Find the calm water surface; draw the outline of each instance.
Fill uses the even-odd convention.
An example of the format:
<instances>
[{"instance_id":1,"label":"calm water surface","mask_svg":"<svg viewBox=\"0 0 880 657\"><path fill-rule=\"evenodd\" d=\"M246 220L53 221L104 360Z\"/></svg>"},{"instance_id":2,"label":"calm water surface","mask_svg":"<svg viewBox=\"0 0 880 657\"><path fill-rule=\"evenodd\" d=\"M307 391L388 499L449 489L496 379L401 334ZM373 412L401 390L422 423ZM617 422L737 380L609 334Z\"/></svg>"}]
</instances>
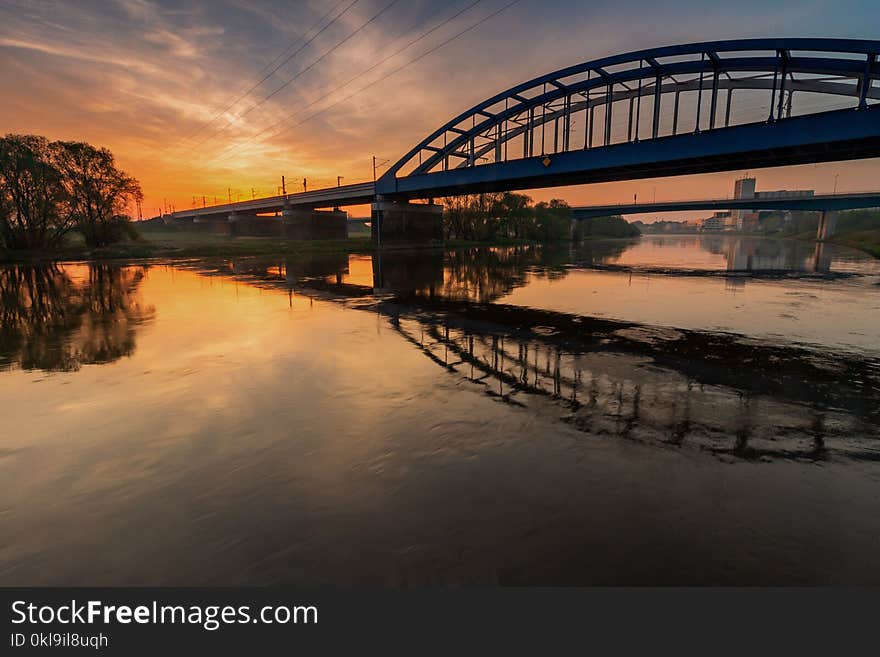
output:
<instances>
[{"instance_id":1,"label":"calm water surface","mask_svg":"<svg viewBox=\"0 0 880 657\"><path fill-rule=\"evenodd\" d=\"M0 268L0 405L0 585L329 584L338 585L880 583L880 266L862 253L828 245L726 237L666 236L561 248L478 249L463 251L120 264L92 263Z\"/></svg>"}]
</instances>

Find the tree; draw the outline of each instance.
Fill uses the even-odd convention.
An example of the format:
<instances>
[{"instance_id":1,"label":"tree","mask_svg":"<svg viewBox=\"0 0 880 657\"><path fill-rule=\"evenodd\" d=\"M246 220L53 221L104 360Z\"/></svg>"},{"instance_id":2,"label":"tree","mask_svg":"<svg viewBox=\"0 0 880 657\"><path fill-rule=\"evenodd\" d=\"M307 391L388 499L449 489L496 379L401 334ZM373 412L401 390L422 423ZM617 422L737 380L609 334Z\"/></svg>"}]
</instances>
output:
<instances>
[{"instance_id":1,"label":"tree","mask_svg":"<svg viewBox=\"0 0 880 657\"><path fill-rule=\"evenodd\" d=\"M527 237L528 228L533 216L531 207L532 199L524 194L504 192L495 204L494 212L499 219L500 228L504 229L508 236L520 238Z\"/></svg>"},{"instance_id":2,"label":"tree","mask_svg":"<svg viewBox=\"0 0 880 657\"><path fill-rule=\"evenodd\" d=\"M570 206L565 201L558 199L553 199L549 202L539 202L534 209L533 237L545 241L554 241L570 238L572 213Z\"/></svg>"},{"instance_id":3,"label":"tree","mask_svg":"<svg viewBox=\"0 0 880 657\"><path fill-rule=\"evenodd\" d=\"M478 194L449 197L444 200L444 230L446 237L470 240L484 240L489 239L495 235L498 229L498 220L495 211L500 195L491 193Z\"/></svg>"},{"instance_id":4,"label":"tree","mask_svg":"<svg viewBox=\"0 0 880 657\"><path fill-rule=\"evenodd\" d=\"M444 200L444 227L446 236L472 240L487 240L500 236L541 241L553 241L570 239L571 207L564 201L556 199L533 206L531 198L524 194L506 193L487 193L450 197Z\"/></svg>"},{"instance_id":5,"label":"tree","mask_svg":"<svg viewBox=\"0 0 880 657\"><path fill-rule=\"evenodd\" d=\"M116 242L133 231L127 212L132 203L141 201L143 197L140 185L137 180L117 168L112 153L104 148L98 148L83 142L58 142L57 161L61 176L61 183L66 193L69 214L89 246L102 246Z\"/></svg>"},{"instance_id":6,"label":"tree","mask_svg":"<svg viewBox=\"0 0 880 657\"><path fill-rule=\"evenodd\" d=\"M57 246L72 226L72 220L65 210L66 192L61 183L61 173L56 164L57 145L40 136L8 134L0 140L0 242L9 249L31 249Z\"/></svg>"}]
</instances>

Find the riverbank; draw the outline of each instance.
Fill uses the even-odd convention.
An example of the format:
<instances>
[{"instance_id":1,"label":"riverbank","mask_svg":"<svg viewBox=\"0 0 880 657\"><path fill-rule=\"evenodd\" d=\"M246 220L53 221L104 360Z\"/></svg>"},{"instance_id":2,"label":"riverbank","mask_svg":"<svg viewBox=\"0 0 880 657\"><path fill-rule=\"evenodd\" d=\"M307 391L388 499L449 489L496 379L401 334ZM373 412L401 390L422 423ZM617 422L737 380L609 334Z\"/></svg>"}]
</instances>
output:
<instances>
[{"instance_id":1,"label":"riverbank","mask_svg":"<svg viewBox=\"0 0 880 657\"><path fill-rule=\"evenodd\" d=\"M56 261L108 260L127 260L157 258L217 257L237 257L271 255L306 255L340 253L364 254L373 253L377 249L366 232L345 239L300 241L279 239L274 237L235 237L175 231L143 231L141 239L98 248L90 248L80 240L71 240L61 248L29 251L11 251L0 249L0 263L34 263ZM880 259L880 229L847 232L833 236L829 242L857 249ZM526 246L543 244L537 241L511 238L504 238L487 241L448 240L442 246L447 249L456 249L491 246L497 247ZM793 236L737 235L811 241L815 239L814 235L805 233ZM596 235L588 237L585 241L626 240ZM411 245L400 248L412 249Z\"/></svg>"},{"instance_id":2,"label":"riverbank","mask_svg":"<svg viewBox=\"0 0 880 657\"><path fill-rule=\"evenodd\" d=\"M55 249L24 251L0 250L0 263L33 263L55 261L109 260L127 260L157 258L215 257L236 257L270 255L305 255L339 253L366 254L376 250L368 234L360 234L346 239L301 241L280 239L273 237L235 237L175 231L152 231L143 231L141 240L124 242L104 247L90 248L80 241L71 240L63 246ZM535 245L539 242L508 238L484 242L450 240L443 244L443 248L465 248L481 246L518 246ZM401 248L414 248L410 245Z\"/></svg>"},{"instance_id":3,"label":"riverbank","mask_svg":"<svg viewBox=\"0 0 880 657\"><path fill-rule=\"evenodd\" d=\"M28 262L129 259L191 257L236 256L338 252L366 253L373 249L368 237L351 238L343 240L327 240L299 241L257 237L247 237L231 238L227 236L169 231L165 232L151 231L143 233L141 240L121 242L110 246L91 248L82 243L72 241L56 249L25 251L0 251L0 262Z\"/></svg>"},{"instance_id":4,"label":"riverbank","mask_svg":"<svg viewBox=\"0 0 880 657\"><path fill-rule=\"evenodd\" d=\"M826 242L855 249L868 254L876 258L880 259L880 229L871 229L869 230L840 232L825 240ZM814 232L810 231L783 238L788 239L794 238L801 241L812 242L816 241L816 237Z\"/></svg>"},{"instance_id":5,"label":"riverbank","mask_svg":"<svg viewBox=\"0 0 880 657\"><path fill-rule=\"evenodd\" d=\"M880 229L872 229L874 230L855 231L832 236L830 242L857 249L867 253L880 260Z\"/></svg>"}]
</instances>

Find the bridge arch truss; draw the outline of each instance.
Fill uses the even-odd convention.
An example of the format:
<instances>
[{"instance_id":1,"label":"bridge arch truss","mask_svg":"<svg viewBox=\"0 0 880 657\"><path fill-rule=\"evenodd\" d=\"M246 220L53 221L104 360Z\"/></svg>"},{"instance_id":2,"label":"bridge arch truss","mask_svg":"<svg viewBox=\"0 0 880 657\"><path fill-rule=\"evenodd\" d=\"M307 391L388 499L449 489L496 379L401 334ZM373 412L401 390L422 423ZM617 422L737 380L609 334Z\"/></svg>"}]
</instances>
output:
<instances>
[{"instance_id":1,"label":"bridge arch truss","mask_svg":"<svg viewBox=\"0 0 880 657\"><path fill-rule=\"evenodd\" d=\"M467 180L467 173L489 165L537 159L549 168L556 156L683 135L698 135L742 125L781 124L797 117L844 110L861 112L880 102L880 41L841 39L749 39L670 46L607 57L565 68L529 81L494 96L452 119L418 144L384 174L377 185L377 193L400 191L402 181L424 178L442 172L457 172L456 180ZM880 122L880 111L870 113Z\"/></svg>"}]
</instances>

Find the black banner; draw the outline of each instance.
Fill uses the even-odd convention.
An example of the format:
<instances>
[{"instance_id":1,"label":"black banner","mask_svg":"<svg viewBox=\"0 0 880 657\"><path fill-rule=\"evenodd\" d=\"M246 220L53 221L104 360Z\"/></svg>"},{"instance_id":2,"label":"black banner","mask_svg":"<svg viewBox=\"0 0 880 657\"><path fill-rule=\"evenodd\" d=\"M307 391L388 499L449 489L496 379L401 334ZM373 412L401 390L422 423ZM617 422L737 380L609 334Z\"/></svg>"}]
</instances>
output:
<instances>
[{"instance_id":1,"label":"black banner","mask_svg":"<svg viewBox=\"0 0 880 657\"><path fill-rule=\"evenodd\" d=\"M575 649L586 652L624 654L667 649L693 654L780 649L787 655L798 649L822 649L838 653L843 649L869 644L880 596L876 590L784 589L557 589L318 591L274 589L24 589L2 588L4 629L2 654L24 654L35 650L111 654L263 654L277 649L322 654L345 650L414 654L441 650L456 654L519 652L550 654Z\"/></svg>"}]
</instances>

